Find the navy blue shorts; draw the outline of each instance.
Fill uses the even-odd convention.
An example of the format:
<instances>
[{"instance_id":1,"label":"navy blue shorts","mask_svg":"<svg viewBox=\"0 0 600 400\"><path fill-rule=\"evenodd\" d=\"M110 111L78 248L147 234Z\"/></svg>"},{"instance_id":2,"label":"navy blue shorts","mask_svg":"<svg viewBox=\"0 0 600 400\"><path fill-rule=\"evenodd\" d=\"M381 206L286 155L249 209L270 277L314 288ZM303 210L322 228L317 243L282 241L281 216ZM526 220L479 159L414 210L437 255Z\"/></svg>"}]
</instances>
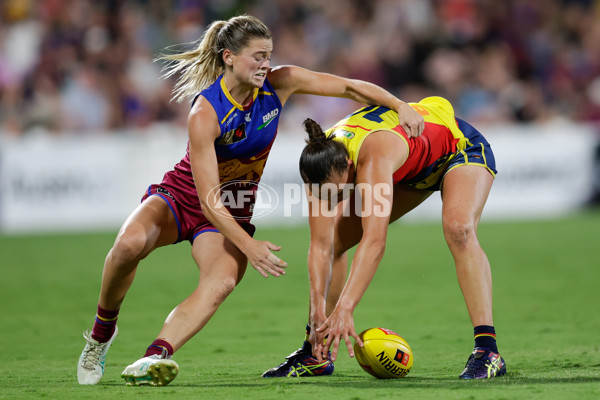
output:
<instances>
[{"instance_id":1,"label":"navy blue shorts","mask_svg":"<svg viewBox=\"0 0 600 400\"><path fill-rule=\"evenodd\" d=\"M449 164L445 173L459 166L471 164L479 165L486 168L494 177L497 174L495 158L490 145L483 135L467 122L457 118L456 119L458 126L468 140L467 143L467 147L463 150L459 151Z\"/></svg>"}]
</instances>

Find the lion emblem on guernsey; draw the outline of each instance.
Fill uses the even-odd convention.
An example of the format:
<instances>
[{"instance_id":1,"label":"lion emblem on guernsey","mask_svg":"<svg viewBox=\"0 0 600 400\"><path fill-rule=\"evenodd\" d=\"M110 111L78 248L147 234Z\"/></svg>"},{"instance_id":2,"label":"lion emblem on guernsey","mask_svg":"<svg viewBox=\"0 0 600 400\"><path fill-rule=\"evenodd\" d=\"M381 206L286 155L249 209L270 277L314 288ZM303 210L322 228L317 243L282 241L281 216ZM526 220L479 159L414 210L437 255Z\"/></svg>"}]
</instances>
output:
<instances>
[{"instance_id":1,"label":"lion emblem on guernsey","mask_svg":"<svg viewBox=\"0 0 600 400\"><path fill-rule=\"evenodd\" d=\"M262 175L266 162L268 153L262 155L259 157L254 157L247 159L230 159L223 162L219 162L219 173L221 182L236 180L245 180L258 181Z\"/></svg>"}]
</instances>

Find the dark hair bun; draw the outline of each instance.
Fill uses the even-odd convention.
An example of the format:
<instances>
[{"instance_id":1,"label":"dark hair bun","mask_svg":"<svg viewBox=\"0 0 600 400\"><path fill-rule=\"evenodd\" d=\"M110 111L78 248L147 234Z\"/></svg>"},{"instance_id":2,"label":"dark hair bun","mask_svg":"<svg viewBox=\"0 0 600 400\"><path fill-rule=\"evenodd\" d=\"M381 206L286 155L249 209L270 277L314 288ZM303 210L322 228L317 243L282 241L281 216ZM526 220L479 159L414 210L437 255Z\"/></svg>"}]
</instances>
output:
<instances>
[{"instance_id":1,"label":"dark hair bun","mask_svg":"<svg viewBox=\"0 0 600 400\"><path fill-rule=\"evenodd\" d=\"M309 144L317 142L322 142L327 140L327 138L321 127L318 123L308 117L303 123L305 131L308 133L309 138L306 142Z\"/></svg>"}]
</instances>

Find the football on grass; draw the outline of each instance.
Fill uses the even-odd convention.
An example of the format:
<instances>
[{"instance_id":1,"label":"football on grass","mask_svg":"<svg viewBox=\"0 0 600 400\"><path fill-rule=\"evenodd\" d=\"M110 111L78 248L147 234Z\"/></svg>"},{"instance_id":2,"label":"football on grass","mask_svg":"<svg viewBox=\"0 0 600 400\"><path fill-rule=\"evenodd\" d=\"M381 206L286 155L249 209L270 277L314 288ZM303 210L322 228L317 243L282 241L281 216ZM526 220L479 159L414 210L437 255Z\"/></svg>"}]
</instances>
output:
<instances>
[{"instance_id":1,"label":"football on grass","mask_svg":"<svg viewBox=\"0 0 600 400\"><path fill-rule=\"evenodd\" d=\"M403 338L393 331L385 328L371 328L364 331L359 335L365 347L361 347L355 342L354 349L356 359L360 366L368 373L380 379L400 378L406 376L410 370L413 364L413 356L411 348Z\"/></svg>"}]
</instances>

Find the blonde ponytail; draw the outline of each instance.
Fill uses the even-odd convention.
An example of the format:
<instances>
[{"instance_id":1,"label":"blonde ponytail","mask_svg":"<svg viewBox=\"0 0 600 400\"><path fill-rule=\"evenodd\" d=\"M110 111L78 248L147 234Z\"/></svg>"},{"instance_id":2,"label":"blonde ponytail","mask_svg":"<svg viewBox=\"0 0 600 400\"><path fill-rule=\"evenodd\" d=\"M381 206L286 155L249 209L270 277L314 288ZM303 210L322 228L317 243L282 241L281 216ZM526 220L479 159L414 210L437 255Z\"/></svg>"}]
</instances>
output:
<instances>
[{"instance_id":1,"label":"blonde ponytail","mask_svg":"<svg viewBox=\"0 0 600 400\"><path fill-rule=\"evenodd\" d=\"M229 49L236 55L247 45L251 39L258 38L271 39L271 34L269 30L261 21L254 17L246 15L240 15L232 18L227 21L216 21L211 24L202 37L199 44L195 49L173 54L162 55L157 59L167 61L167 65L163 68L165 78L180 74L173 90L173 100L180 102L187 97L191 97L208 87L225 71L225 65L222 56L224 50Z\"/></svg>"},{"instance_id":2,"label":"blonde ponytail","mask_svg":"<svg viewBox=\"0 0 600 400\"><path fill-rule=\"evenodd\" d=\"M199 44L195 49L179 53L160 56L159 59L164 60L168 62L164 69L164 77L167 78L179 73L180 75L173 90L173 100L180 102L186 98L194 95L211 85L224 70L223 61L219 59L219 55L217 47L217 37L220 30L228 22L224 21L214 21L206 31L201 39Z\"/></svg>"}]
</instances>

